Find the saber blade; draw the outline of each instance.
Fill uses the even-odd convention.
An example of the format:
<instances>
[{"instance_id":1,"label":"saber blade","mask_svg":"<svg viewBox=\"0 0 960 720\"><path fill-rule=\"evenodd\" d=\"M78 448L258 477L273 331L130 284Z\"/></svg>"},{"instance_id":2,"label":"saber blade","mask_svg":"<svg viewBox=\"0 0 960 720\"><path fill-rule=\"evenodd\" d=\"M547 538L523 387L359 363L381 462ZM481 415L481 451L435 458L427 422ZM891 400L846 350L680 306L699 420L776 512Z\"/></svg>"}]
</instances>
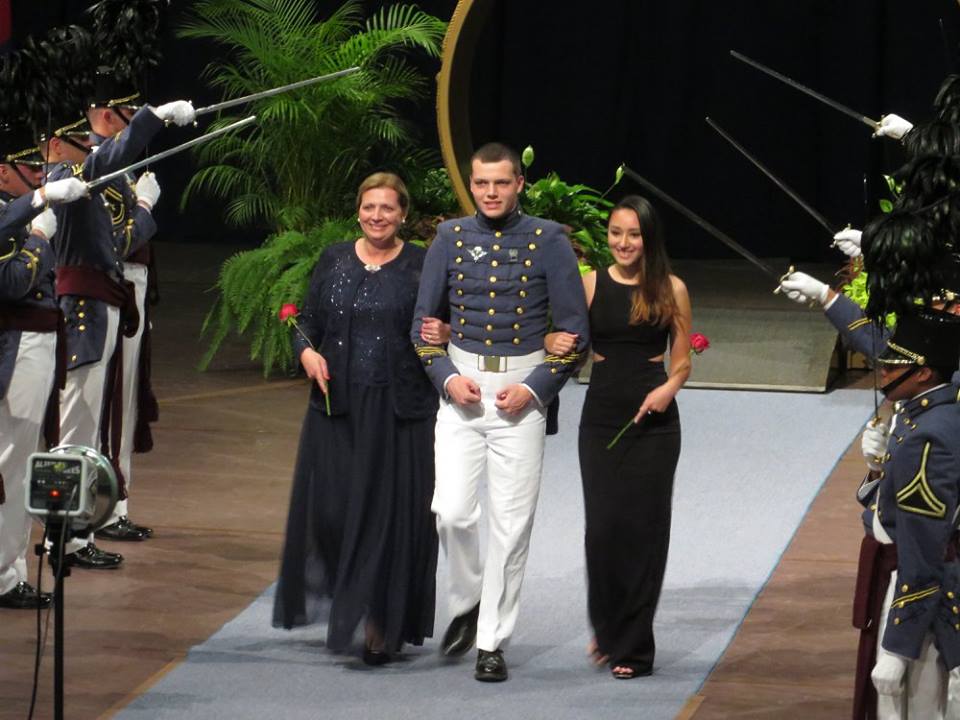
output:
<instances>
[{"instance_id":1,"label":"saber blade","mask_svg":"<svg viewBox=\"0 0 960 720\"><path fill-rule=\"evenodd\" d=\"M760 259L724 233L697 215L681 203L670 196L655 185L626 166L622 165L624 174L649 191L658 198L738 254L768 275L780 281L783 277L769 265Z\"/></svg>"},{"instance_id":2,"label":"saber blade","mask_svg":"<svg viewBox=\"0 0 960 720\"><path fill-rule=\"evenodd\" d=\"M798 90L844 114L849 116L869 126L875 130L880 126L879 121L870 118L776 71L736 51L730 50L731 56Z\"/></svg>"},{"instance_id":3,"label":"saber blade","mask_svg":"<svg viewBox=\"0 0 960 720\"><path fill-rule=\"evenodd\" d=\"M302 88L355 73L361 70L357 65L340 71L295 82L285 85L207 106L196 110L196 116L207 114L215 112L294 90Z\"/></svg>"},{"instance_id":4,"label":"saber blade","mask_svg":"<svg viewBox=\"0 0 960 720\"><path fill-rule=\"evenodd\" d=\"M88 188L92 190L106 184L115 179L140 168L198 145L205 143L214 138L224 134L247 126L255 122L257 116L250 116L241 120L158 153L118 170L96 178L88 183Z\"/></svg>"},{"instance_id":5,"label":"saber blade","mask_svg":"<svg viewBox=\"0 0 960 720\"><path fill-rule=\"evenodd\" d=\"M709 117L705 117L706 122L712 128L742 155L756 167L801 207L833 236L837 232L828 220L774 174L714 121Z\"/></svg>"}]
</instances>

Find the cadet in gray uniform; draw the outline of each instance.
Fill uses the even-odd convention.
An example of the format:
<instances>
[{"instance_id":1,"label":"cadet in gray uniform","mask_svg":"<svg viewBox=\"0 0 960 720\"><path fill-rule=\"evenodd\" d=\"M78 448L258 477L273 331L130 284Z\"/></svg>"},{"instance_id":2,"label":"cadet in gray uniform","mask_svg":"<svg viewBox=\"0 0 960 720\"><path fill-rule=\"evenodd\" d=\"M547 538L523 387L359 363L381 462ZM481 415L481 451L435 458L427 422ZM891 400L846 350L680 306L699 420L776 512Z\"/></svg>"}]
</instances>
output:
<instances>
[{"instance_id":1,"label":"cadet in gray uniform","mask_svg":"<svg viewBox=\"0 0 960 720\"><path fill-rule=\"evenodd\" d=\"M153 535L152 529L137 524L129 519L129 496L132 484L132 457L138 425L141 433L149 433L148 419L155 419L149 408L139 409L141 390L149 391L149 386L143 387L140 375L144 334L149 332L147 313L148 274L151 257L150 239L155 235L157 227L151 212L161 192L153 172L146 171L137 180L132 177L117 178L106 187L102 195L109 206L115 245L123 261L123 278L133 284L135 303L140 322L134 335L123 338L122 411L122 428L118 460L128 497L119 501L109 522L96 533L97 538L142 541ZM118 78L110 68L102 67L98 69L96 87L86 112L91 128L90 139L94 148L124 130L139 107L140 94ZM155 408L155 399L149 394L151 408Z\"/></svg>"},{"instance_id":2,"label":"cadet in gray uniform","mask_svg":"<svg viewBox=\"0 0 960 720\"><path fill-rule=\"evenodd\" d=\"M32 134L26 126L15 124L0 128L0 192L4 206L0 210L0 607L28 609L50 605L49 593L38 594L27 581L27 554L31 526L25 503L27 488L27 462L30 454L40 449L45 432L49 443L58 442L58 388L56 384L56 355L60 314L54 295L54 254L49 242L56 231L56 219L46 203L72 201L86 194L86 184L74 179L61 180L37 189L41 175L42 160L32 146Z\"/></svg>"},{"instance_id":3,"label":"cadet in gray uniform","mask_svg":"<svg viewBox=\"0 0 960 720\"><path fill-rule=\"evenodd\" d=\"M132 294L124 284L122 257L114 242L111 219L101 187L89 198L58 212L60 232L54 245L57 256L57 293L66 322L68 378L62 401L62 442L97 448L101 447L101 419L106 413L112 420L108 428L112 428L120 410L108 393L108 369L117 349L120 330L133 335L138 325ZM96 153L88 153L84 143L89 143L85 119L64 125L41 141L41 150L52 167L49 174L50 179L73 176L89 181L130 164L168 120L182 126L194 120L194 109L187 101L175 101L156 108L146 106L136 113L125 130L101 144ZM70 540L67 550L74 565L90 568L111 568L119 565L123 557L114 553L106 553L95 546L91 537ZM116 465L119 437L110 431L110 453Z\"/></svg>"},{"instance_id":4,"label":"cadet in gray uniform","mask_svg":"<svg viewBox=\"0 0 960 720\"><path fill-rule=\"evenodd\" d=\"M960 455L956 438L960 437L960 374L956 370L960 356L960 317L928 308L899 318L897 328L880 357L882 389L889 400L895 401L895 413L887 451L879 459L879 470L870 472L880 481L878 507L873 516L873 532L880 544L893 544L896 566L889 576L879 622L876 661L871 673L878 695L877 718L944 718L948 672L960 664L960 564L957 559L956 528L960 503Z\"/></svg>"},{"instance_id":5,"label":"cadet in gray uniform","mask_svg":"<svg viewBox=\"0 0 960 720\"><path fill-rule=\"evenodd\" d=\"M437 476L432 508L449 565L450 584L449 611L454 618L441 644L444 655L462 655L476 642L478 653L475 677L483 681L507 680L507 668L501 650L512 634L519 609L519 596L540 483L546 410L587 349L589 338L587 308L574 252L560 224L522 214L517 202L524 183L516 151L494 142L479 149L472 158L471 189L479 211L473 216L441 224L425 258L411 337L427 373L444 398L437 417L435 452ZM565 356L544 356L543 341L548 328L548 310L555 328L578 335L575 351ZM449 317L452 337L447 349L421 340L421 323L428 317ZM485 476L487 483L489 523L485 565L481 565L479 541L479 488Z\"/></svg>"}]
</instances>

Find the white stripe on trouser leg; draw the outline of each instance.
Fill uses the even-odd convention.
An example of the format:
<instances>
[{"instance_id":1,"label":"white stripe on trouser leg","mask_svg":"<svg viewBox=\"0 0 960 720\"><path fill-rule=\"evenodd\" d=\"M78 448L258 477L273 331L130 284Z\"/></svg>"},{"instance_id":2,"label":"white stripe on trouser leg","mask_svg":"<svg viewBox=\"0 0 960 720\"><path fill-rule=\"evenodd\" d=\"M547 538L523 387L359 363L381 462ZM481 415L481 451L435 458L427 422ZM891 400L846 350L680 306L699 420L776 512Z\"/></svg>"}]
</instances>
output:
<instances>
[{"instance_id":1,"label":"white stripe on trouser leg","mask_svg":"<svg viewBox=\"0 0 960 720\"><path fill-rule=\"evenodd\" d=\"M27 462L30 455L41 447L43 422L48 399L54 383L56 333L22 332L13 373L5 398L0 403L0 472L4 480L6 500L0 507L0 594L10 591L18 582L27 581L27 555L31 523L25 505L27 489Z\"/></svg>"},{"instance_id":2,"label":"white stripe on trouser leg","mask_svg":"<svg viewBox=\"0 0 960 720\"><path fill-rule=\"evenodd\" d=\"M932 636L928 633L924 641L919 658L909 663L908 684L903 690L903 694L898 696L878 695L877 716L878 720L942 720L945 716L944 704L947 690L947 674L939 661L939 654L932 641ZM893 570L881 613L878 640L878 656L882 649L882 640L886 627L887 619L897 585L897 572ZM903 713L906 704L907 714Z\"/></svg>"},{"instance_id":3,"label":"white stripe on trouser leg","mask_svg":"<svg viewBox=\"0 0 960 720\"><path fill-rule=\"evenodd\" d=\"M142 336L146 322L145 307L147 288L147 266L139 263L124 263L123 275L126 280L134 284L136 306L141 320L136 333L132 338L123 337L123 410L121 442L118 463L126 482L126 488L129 496L132 483L132 460L134 437L137 419L137 397L139 389L138 374ZM119 501L108 524L115 522L122 516L127 516L129 499Z\"/></svg>"},{"instance_id":4,"label":"white stripe on trouser leg","mask_svg":"<svg viewBox=\"0 0 960 720\"><path fill-rule=\"evenodd\" d=\"M61 396L61 443L85 446L100 451L100 430L107 370L115 348L119 322L119 308L107 305L107 326L103 352L99 361L70 370L67 374L66 386ZM93 533L68 541L65 552L70 553L80 549L93 539Z\"/></svg>"},{"instance_id":5,"label":"white stripe on trouser leg","mask_svg":"<svg viewBox=\"0 0 960 720\"><path fill-rule=\"evenodd\" d=\"M481 404L465 408L443 401L437 418L436 441L437 480L432 509L437 515L438 531L448 559L450 586L449 609L451 616L463 614L480 599L477 645L480 649L495 650L508 640L513 630L519 609L519 596L540 483L544 440L545 414L534 402L519 416L507 416L495 407L496 393L508 385L520 382L531 372L527 369L496 373L480 372L473 367L458 363L458 370L478 383L481 389ZM489 528L486 553L482 569L479 557L479 484L487 473Z\"/></svg>"}]
</instances>

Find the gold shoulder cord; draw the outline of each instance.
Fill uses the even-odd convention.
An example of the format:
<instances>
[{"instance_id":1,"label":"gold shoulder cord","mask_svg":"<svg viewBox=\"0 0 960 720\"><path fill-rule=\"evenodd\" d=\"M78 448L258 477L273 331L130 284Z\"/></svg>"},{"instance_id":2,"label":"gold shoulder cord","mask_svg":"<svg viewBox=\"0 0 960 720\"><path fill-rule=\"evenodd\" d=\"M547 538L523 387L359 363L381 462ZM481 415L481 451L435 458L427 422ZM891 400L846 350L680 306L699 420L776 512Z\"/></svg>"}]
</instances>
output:
<instances>
[{"instance_id":1,"label":"gold shoulder cord","mask_svg":"<svg viewBox=\"0 0 960 720\"><path fill-rule=\"evenodd\" d=\"M17 252L16 243L16 239L12 238L8 238L11 248L7 253L0 255L0 261L5 261L10 259Z\"/></svg>"}]
</instances>

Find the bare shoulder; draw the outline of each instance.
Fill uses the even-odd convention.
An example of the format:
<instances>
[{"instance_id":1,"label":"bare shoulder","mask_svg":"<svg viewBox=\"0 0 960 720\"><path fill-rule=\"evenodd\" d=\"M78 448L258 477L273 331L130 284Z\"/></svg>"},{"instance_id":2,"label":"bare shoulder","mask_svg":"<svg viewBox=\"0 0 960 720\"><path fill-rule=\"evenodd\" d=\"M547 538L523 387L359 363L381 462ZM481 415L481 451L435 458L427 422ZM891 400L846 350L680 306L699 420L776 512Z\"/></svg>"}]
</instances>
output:
<instances>
[{"instance_id":1,"label":"bare shoulder","mask_svg":"<svg viewBox=\"0 0 960 720\"><path fill-rule=\"evenodd\" d=\"M670 274L670 279L672 288L675 294L678 293L687 293L687 288L685 284L682 279L675 275Z\"/></svg>"}]
</instances>

